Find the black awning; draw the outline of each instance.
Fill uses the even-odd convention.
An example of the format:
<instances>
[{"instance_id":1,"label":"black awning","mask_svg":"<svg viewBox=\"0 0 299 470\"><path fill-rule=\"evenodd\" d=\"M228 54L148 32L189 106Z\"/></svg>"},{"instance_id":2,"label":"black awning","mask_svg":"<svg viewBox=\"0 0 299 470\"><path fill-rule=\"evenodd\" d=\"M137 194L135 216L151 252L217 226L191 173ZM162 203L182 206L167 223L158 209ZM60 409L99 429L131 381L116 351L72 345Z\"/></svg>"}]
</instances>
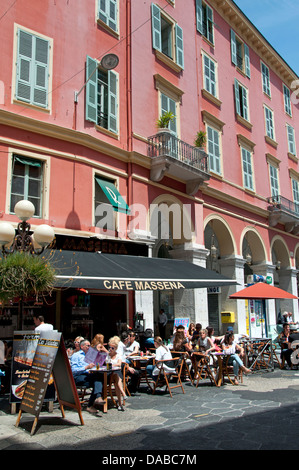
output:
<instances>
[{"instance_id":1,"label":"black awning","mask_svg":"<svg viewBox=\"0 0 299 470\"><path fill-rule=\"evenodd\" d=\"M108 291L123 290L161 290L186 289L236 285L237 282L215 272L186 261L161 258L151 258L138 256L120 255L99 253L79 252L53 250L47 254L57 272L57 280L56 287L66 287L90 289L104 289Z\"/></svg>"}]
</instances>

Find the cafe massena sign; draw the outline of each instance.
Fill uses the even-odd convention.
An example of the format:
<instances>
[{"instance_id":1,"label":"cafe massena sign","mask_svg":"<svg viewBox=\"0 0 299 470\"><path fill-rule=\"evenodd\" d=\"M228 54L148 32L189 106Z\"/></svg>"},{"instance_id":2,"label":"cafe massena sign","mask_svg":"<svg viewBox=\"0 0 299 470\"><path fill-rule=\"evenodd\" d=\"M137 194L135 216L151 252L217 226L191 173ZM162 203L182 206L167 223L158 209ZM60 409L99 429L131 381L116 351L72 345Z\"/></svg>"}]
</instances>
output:
<instances>
[{"instance_id":1,"label":"cafe massena sign","mask_svg":"<svg viewBox=\"0 0 299 470\"><path fill-rule=\"evenodd\" d=\"M111 280L105 279L107 280L103 280L103 284L106 289L111 290L173 290L184 289L185 287L181 282L177 281L155 281L133 280Z\"/></svg>"}]
</instances>

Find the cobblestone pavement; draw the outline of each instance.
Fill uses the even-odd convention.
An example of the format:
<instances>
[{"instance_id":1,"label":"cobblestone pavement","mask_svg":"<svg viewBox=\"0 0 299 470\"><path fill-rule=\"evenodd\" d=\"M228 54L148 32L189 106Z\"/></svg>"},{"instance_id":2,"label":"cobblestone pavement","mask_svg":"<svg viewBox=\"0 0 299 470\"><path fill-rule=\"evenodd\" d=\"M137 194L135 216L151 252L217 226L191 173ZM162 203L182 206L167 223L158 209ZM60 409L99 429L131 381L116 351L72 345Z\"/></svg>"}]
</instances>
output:
<instances>
[{"instance_id":1,"label":"cobblestone pavement","mask_svg":"<svg viewBox=\"0 0 299 470\"><path fill-rule=\"evenodd\" d=\"M0 397L0 450L73 450L148 451L152 450L161 451L171 450L188 452L204 450L282 450L299 449L299 370L277 370L273 372L260 372L244 378L244 382L238 386L227 384L219 388L211 385L209 381L202 381L197 389L189 383L184 383L185 395L179 389L175 389L173 398L161 391L154 396L142 391L139 396L130 397L127 401L125 413L111 407L106 415L100 411L96 416L88 413L83 409L84 426L81 426L77 412L66 408L66 418L62 418L58 405L55 402L53 414L43 409L39 417L35 435L30 435L34 417L26 413L22 414L19 428L15 427L17 415L11 415L7 396Z\"/></svg>"}]
</instances>

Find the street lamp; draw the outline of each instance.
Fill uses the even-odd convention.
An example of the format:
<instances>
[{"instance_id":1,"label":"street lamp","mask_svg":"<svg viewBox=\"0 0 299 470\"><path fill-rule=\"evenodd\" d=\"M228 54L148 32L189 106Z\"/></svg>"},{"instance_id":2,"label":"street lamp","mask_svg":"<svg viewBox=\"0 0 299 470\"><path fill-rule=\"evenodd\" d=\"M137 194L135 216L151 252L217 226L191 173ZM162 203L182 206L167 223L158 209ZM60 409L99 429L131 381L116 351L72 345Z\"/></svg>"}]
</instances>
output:
<instances>
[{"instance_id":1,"label":"street lamp","mask_svg":"<svg viewBox=\"0 0 299 470\"><path fill-rule=\"evenodd\" d=\"M16 252L28 253L32 255L40 255L44 250L52 241L55 235L54 230L49 226L45 224L39 225L33 233L31 230L31 225L26 221L34 215L35 209L34 205L29 200L21 200L14 206L14 212L21 221L18 225L16 230L9 222L0 222L0 247L2 247L2 251L3 257L10 255ZM22 329L23 309L23 298L20 298L18 305L18 329ZM38 244L38 249L34 248L36 244Z\"/></svg>"},{"instance_id":2,"label":"street lamp","mask_svg":"<svg viewBox=\"0 0 299 470\"><path fill-rule=\"evenodd\" d=\"M15 205L14 212L21 221L18 225L17 232L11 224L7 222L0 222L0 245L2 248L3 255L10 254L16 251L28 252L32 254L41 254L45 248L47 246L51 243L55 235L54 231L50 226L43 224L37 227L34 233L31 230L31 225L26 221L34 215L35 209L34 205L29 200L21 200ZM40 248L36 249L35 246L36 242Z\"/></svg>"}]
</instances>

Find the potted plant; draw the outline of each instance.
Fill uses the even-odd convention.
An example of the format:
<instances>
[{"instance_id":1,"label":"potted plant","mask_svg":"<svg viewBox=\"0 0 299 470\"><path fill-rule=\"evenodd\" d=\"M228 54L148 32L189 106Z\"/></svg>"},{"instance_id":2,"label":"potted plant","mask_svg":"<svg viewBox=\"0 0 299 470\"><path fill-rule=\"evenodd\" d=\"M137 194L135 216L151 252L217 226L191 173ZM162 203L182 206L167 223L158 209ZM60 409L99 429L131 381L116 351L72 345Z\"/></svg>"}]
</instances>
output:
<instances>
[{"instance_id":1,"label":"potted plant","mask_svg":"<svg viewBox=\"0 0 299 470\"><path fill-rule=\"evenodd\" d=\"M163 129L163 131L171 130L168 128L170 122L174 122L175 116L171 111L167 111L169 112L163 112L163 113L157 121L156 123L158 128L159 129Z\"/></svg>"},{"instance_id":2,"label":"potted plant","mask_svg":"<svg viewBox=\"0 0 299 470\"><path fill-rule=\"evenodd\" d=\"M206 132L204 131L198 131L197 134L196 138L194 142L195 147L204 148L206 143L207 138L206 137Z\"/></svg>"}]
</instances>

